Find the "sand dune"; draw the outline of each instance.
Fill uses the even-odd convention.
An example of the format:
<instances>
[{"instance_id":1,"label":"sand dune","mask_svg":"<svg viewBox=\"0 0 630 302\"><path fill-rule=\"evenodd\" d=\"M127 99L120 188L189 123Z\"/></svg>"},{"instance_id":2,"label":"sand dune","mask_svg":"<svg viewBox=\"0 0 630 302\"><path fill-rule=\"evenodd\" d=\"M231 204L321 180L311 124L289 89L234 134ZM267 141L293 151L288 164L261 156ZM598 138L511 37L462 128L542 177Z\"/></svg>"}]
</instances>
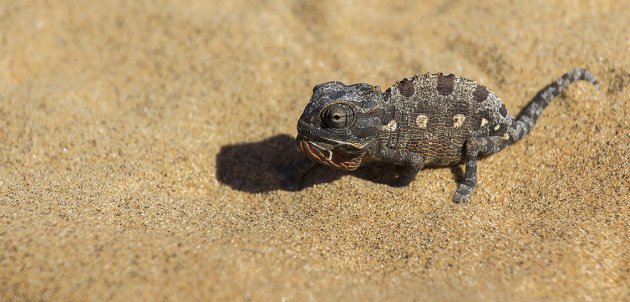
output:
<instances>
[{"instance_id":1,"label":"sand dune","mask_svg":"<svg viewBox=\"0 0 630 302\"><path fill-rule=\"evenodd\" d=\"M630 52L630 6L622 1L395 1L372 1L369 5L354 1L0 1L0 301L48 301L371 300L485 301L490 300L630 300L629 114ZM308 162L293 148L297 120L315 84L326 81L365 82L385 88L414 73L451 72L479 81L500 96L514 115L545 85L573 67L586 67L598 76L603 88L598 91L586 83L575 83L546 109L533 132L521 142L479 162L479 184L471 201L463 206L451 202L458 172L450 169L427 169L407 188L390 187L389 179L399 171L381 164L348 174L320 167L309 170L298 189L295 182Z\"/></svg>"}]
</instances>

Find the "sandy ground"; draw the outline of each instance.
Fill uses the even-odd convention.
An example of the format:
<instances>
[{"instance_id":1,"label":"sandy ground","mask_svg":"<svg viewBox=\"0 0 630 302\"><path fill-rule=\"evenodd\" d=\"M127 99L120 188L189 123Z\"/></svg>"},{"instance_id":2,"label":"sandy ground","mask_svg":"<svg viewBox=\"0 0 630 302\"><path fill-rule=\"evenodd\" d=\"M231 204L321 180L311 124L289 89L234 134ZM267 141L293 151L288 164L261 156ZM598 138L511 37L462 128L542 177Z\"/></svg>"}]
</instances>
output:
<instances>
[{"instance_id":1,"label":"sandy ground","mask_svg":"<svg viewBox=\"0 0 630 302\"><path fill-rule=\"evenodd\" d=\"M5 1L0 1L0 301L151 301L262 300L279 301L330 300L425 300L439 301L536 300L630 300L630 131L629 118L630 48L630 6L627 1L409 1L361 3L353 1ZM541 87L573 67L586 67L598 76L603 86L599 92L586 83L576 83L551 104L527 139L479 163L479 186L470 204L458 205L450 202L457 178L451 169L427 169L409 187L398 188L387 185L388 167L371 167L349 175L320 167L305 177L303 190L288 191L303 157L292 148L296 122L315 84L330 80L371 83L385 88L404 77L427 72L451 72L477 80L496 92L515 115Z\"/></svg>"}]
</instances>

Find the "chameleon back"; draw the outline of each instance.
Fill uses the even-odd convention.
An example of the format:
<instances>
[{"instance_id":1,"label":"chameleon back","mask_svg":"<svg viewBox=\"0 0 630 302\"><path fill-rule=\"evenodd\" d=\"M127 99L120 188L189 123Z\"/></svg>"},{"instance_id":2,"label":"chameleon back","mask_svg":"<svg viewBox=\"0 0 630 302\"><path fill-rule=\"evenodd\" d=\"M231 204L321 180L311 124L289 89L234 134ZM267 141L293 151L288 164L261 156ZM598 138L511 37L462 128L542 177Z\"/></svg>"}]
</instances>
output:
<instances>
[{"instance_id":1,"label":"chameleon back","mask_svg":"<svg viewBox=\"0 0 630 302\"><path fill-rule=\"evenodd\" d=\"M440 74L427 74L402 80L385 92L384 99L388 108L393 111L393 119L382 131L380 140L384 147L399 150L420 153L424 159L425 166L446 166L460 163L464 157L463 148L467 138L482 136L504 136L513 119L508 113L501 100L483 86L471 80L453 75Z\"/></svg>"}]
</instances>

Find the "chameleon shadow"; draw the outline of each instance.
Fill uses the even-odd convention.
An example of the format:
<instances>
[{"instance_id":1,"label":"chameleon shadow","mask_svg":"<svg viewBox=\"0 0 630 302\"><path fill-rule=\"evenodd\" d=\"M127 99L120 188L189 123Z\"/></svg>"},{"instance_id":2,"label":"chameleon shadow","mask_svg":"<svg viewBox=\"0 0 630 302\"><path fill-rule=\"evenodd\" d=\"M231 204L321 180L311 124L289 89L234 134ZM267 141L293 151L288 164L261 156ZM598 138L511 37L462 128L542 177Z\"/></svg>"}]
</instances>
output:
<instances>
[{"instance_id":1,"label":"chameleon shadow","mask_svg":"<svg viewBox=\"0 0 630 302\"><path fill-rule=\"evenodd\" d=\"M258 142L246 143L222 146L216 158L217 165L216 174L218 180L236 190L252 193L260 193L278 190L291 191L297 191L305 185L300 182L306 170L313 166L310 160L297 151L295 147L294 138L285 134L279 134ZM309 184L310 186L320 183L330 182L340 178L343 174L331 170L321 175L317 181Z\"/></svg>"},{"instance_id":2,"label":"chameleon shadow","mask_svg":"<svg viewBox=\"0 0 630 302\"><path fill-rule=\"evenodd\" d=\"M332 182L348 174L377 183L395 186L397 177L400 175L401 169L393 166L379 163L368 164L350 173L337 170L316 164L295 149L295 138L286 134L279 134L258 142L246 143L222 146L216 157L217 166L216 171L216 176L218 180L236 190L251 193L263 193L277 190L290 191L297 191L319 184Z\"/></svg>"}]
</instances>

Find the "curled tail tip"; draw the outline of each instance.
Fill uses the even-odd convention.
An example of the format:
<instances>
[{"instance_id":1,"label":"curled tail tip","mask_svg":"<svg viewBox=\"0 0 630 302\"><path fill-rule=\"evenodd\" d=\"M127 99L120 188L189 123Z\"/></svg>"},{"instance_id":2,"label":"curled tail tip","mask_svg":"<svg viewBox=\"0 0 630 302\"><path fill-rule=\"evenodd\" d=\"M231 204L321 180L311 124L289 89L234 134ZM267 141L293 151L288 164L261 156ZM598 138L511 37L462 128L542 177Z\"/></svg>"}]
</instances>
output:
<instances>
[{"instance_id":1,"label":"curled tail tip","mask_svg":"<svg viewBox=\"0 0 630 302\"><path fill-rule=\"evenodd\" d=\"M595 89L599 91L600 89L600 85L598 81L596 79L595 81L591 83L594 85Z\"/></svg>"},{"instance_id":2,"label":"curled tail tip","mask_svg":"<svg viewBox=\"0 0 630 302\"><path fill-rule=\"evenodd\" d=\"M567 73L573 75L576 81L577 80L582 80L590 82L598 91L600 89L600 85L595 75L588 70L584 68L575 68L570 71Z\"/></svg>"}]
</instances>

